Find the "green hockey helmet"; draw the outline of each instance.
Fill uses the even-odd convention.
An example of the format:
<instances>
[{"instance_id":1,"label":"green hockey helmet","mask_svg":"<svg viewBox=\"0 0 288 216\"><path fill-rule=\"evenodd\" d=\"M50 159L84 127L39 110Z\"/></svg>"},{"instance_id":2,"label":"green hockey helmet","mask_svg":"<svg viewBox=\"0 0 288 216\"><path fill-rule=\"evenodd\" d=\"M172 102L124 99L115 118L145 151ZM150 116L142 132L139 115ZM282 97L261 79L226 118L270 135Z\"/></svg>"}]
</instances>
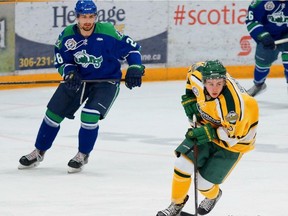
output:
<instances>
[{"instance_id":1,"label":"green hockey helmet","mask_svg":"<svg viewBox=\"0 0 288 216\"><path fill-rule=\"evenodd\" d=\"M210 79L217 79L222 78L226 79L226 69L223 65L219 60L208 60L204 62L203 65L196 69L201 72L202 76L202 81L205 82L205 80Z\"/></svg>"}]
</instances>

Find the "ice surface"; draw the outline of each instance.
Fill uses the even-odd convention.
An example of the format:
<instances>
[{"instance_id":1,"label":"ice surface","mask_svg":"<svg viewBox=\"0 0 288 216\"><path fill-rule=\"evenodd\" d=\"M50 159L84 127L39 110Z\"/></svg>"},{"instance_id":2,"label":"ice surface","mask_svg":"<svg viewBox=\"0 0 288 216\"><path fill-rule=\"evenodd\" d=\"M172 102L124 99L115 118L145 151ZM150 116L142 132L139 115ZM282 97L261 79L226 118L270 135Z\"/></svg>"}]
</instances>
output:
<instances>
[{"instance_id":1,"label":"ice surface","mask_svg":"<svg viewBox=\"0 0 288 216\"><path fill-rule=\"evenodd\" d=\"M137 88L131 91L122 84L119 96L106 119L100 122L99 138L83 172L75 174L67 174L67 163L77 152L77 135L80 125L79 110L76 114L75 120L65 120L61 125L61 129L51 149L46 153L44 161L37 168L29 170L17 170L18 161L21 156L29 153L33 150L34 140L46 109L46 105L56 87L10 90L0 91L1 104L0 109L0 194L0 216L126 216L155 216L158 211L167 207L170 203L171 183L174 160L174 150L184 137L188 124L182 107L180 103L180 97L184 93L185 81L170 81L168 82L145 82L141 88ZM260 116L256 147L254 151L246 154L226 181L221 185L223 196L215 208L209 215L214 216L287 216L286 206L288 190L287 186L288 172L288 96L287 87L284 79L267 79L268 90L257 98L260 108ZM184 210L194 213L193 184L190 191L190 199ZM252 80L238 80L244 86L249 88L252 84ZM199 201L204 198L199 194Z\"/></svg>"}]
</instances>

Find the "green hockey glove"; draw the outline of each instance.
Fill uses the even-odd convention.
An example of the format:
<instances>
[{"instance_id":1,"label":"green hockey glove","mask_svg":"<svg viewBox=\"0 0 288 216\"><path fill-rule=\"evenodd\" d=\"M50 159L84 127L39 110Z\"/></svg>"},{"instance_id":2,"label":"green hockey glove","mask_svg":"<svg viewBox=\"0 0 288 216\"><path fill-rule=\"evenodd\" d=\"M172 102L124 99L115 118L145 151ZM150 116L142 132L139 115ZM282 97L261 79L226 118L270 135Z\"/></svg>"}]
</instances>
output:
<instances>
[{"instance_id":1,"label":"green hockey glove","mask_svg":"<svg viewBox=\"0 0 288 216\"><path fill-rule=\"evenodd\" d=\"M197 108L197 102L196 98L190 97L185 94L186 95L182 95L182 99L181 103L184 108L186 115L189 119L192 119L194 114L196 115L198 121L199 117L200 119L200 114Z\"/></svg>"},{"instance_id":2,"label":"green hockey glove","mask_svg":"<svg viewBox=\"0 0 288 216\"><path fill-rule=\"evenodd\" d=\"M215 129L211 126L212 125L208 123L198 128L193 128L195 129L189 128L188 131L186 133L185 138L189 140L193 140L197 139L199 145L206 144L204 143L210 142L215 138L217 138L217 135Z\"/></svg>"}]
</instances>

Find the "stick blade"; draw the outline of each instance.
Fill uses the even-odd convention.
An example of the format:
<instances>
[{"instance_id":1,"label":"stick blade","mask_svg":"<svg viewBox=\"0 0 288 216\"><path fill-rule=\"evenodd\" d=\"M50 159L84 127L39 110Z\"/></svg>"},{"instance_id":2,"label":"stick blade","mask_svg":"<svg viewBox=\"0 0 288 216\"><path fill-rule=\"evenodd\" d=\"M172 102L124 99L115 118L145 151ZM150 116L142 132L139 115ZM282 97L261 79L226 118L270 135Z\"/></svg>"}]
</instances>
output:
<instances>
[{"instance_id":1,"label":"stick blade","mask_svg":"<svg viewBox=\"0 0 288 216\"><path fill-rule=\"evenodd\" d=\"M195 214L190 213L183 211L180 213L180 216L195 216Z\"/></svg>"}]
</instances>

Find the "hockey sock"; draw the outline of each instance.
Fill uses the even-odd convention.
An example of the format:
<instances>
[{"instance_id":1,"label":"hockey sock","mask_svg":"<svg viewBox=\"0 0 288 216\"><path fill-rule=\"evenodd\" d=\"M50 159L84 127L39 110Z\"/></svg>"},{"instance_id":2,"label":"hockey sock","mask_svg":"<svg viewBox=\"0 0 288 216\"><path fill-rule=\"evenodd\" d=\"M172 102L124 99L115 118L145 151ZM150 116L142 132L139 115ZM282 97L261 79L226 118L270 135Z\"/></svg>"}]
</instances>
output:
<instances>
[{"instance_id":1,"label":"hockey sock","mask_svg":"<svg viewBox=\"0 0 288 216\"><path fill-rule=\"evenodd\" d=\"M267 76L268 76L270 69L270 67L263 67L256 64L254 71L254 82L257 86L257 84L263 84L261 83L265 82Z\"/></svg>"},{"instance_id":2,"label":"hockey sock","mask_svg":"<svg viewBox=\"0 0 288 216\"><path fill-rule=\"evenodd\" d=\"M191 183L191 175L188 175L178 170L174 169L174 171L172 183L172 202L176 203L177 204L183 203L184 200L189 190Z\"/></svg>"},{"instance_id":3,"label":"hockey sock","mask_svg":"<svg viewBox=\"0 0 288 216\"><path fill-rule=\"evenodd\" d=\"M53 122L45 116L39 129L35 144L35 147L40 150L42 151L46 151L47 150L51 147L54 140L57 135L60 128L60 125L54 122Z\"/></svg>"},{"instance_id":4,"label":"hockey sock","mask_svg":"<svg viewBox=\"0 0 288 216\"><path fill-rule=\"evenodd\" d=\"M283 51L282 54L282 60L284 68L284 73L286 80L287 84L288 82L288 53L287 51Z\"/></svg>"},{"instance_id":5,"label":"hockey sock","mask_svg":"<svg viewBox=\"0 0 288 216\"><path fill-rule=\"evenodd\" d=\"M203 191L205 190L199 190L203 196L204 196L209 199L213 199L216 198L219 192L219 185L214 185L211 189L207 190Z\"/></svg>"},{"instance_id":6,"label":"hockey sock","mask_svg":"<svg viewBox=\"0 0 288 216\"><path fill-rule=\"evenodd\" d=\"M286 67L287 66L287 70L285 67L284 73L286 80L287 84L288 82L288 65L284 65Z\"/></svg>"},{"instance_id":7,"label":"hockey sock","mask_svg":"<svg viewBox=\"0 0 288 216\"><path fill-rule=\"evenodd\" d=\"M79 131L79 150L81 153L88 154L92 151L95 144L96 140L98 136L98 134L99 126L93 129L88 129L81 126L80 130Z\"/></svg>"},{"instance_id":8,"label":"hockey sock","mask_svg":"<svg viewBox=\"0 0 288 216\"><path fill-rule=\"evenodd\" d=\"M79 150L81 153L88 154L92 151L96 141L98 134L99 127L98 122L100 118L100 114L97 110L91 109L85 107L82 109L81 116L81 128L80 128L78 137L79 141Z\"/></svg>"}]
</instances>

